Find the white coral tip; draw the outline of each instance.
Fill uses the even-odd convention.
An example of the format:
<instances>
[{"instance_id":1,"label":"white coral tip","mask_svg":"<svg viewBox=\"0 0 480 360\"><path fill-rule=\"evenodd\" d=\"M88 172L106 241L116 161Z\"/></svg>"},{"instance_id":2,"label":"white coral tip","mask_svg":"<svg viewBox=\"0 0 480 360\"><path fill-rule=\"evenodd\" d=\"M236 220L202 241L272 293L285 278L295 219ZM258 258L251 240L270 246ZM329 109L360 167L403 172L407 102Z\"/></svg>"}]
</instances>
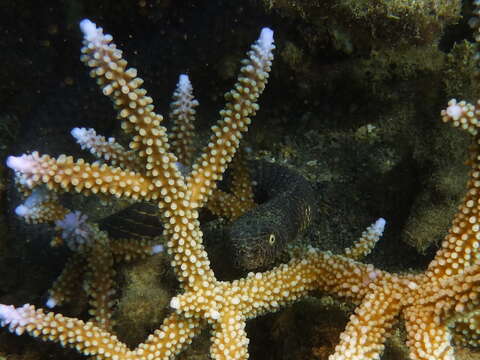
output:
<instances>
[{"instance_id":1,"label":"white coral tip","mask_svg":"<svg viewBox=\"0 0 480 360\"><path fill-rule=\"evenodd\" d=\"M23 321L23 319L18 310L14 306L10 305L8 305L0 304L0 322L1 326L4 326L8 324L17 324Z\"/></svg>"},{"instance_id":2,"label":"white coral tip","mask_svg":"<svg viewBox=\"0 0 480 360\"><path fill-rule=\"evenodd\" d=\"M54 307L58 304L56 300L54 298L50 297L46 302L45 304L49 309L50 307L50 309Z\"/></svg>"},{"instance_id":3,"label":"white coral tip","mask_svg":"<svg viewBox=\"0 0 480 360\"><path fill-rule=\"evenodd\" d=\"M0 304L0 320L2 324L3 325L8 322L12 317L13 311L15 311L15 309L13 306L9 305Z\"/></svg>"},{"instance_id":4,"label":"white coral tip","mask_svg":"<svg viewBox=\"0 0 480 360\"><path fill-rule=\"evenodd\" d=\"M74 138L78 139L85 135L86 129L84 128L80 128L76 127L71 130L71 134Z\"/></svg>"},{"instance_id":5,"label":"white coral tip","mask_svg":"<svg viewBox=\"0 0 480 360\"><path fill-rule=\"evenodd\" d=\"M160 244L158 245L156 245L152 247L152 252L153 254L157 254L164 251L164 246Z\"/></svg>"},{"instance_id":6,"label":"white coral tip","mask_svg":"<svg viewBox=\"0 0 480 360\"><path fill-rule=\"evenodd\" d=\"M258 41L259 46L261 47L263 51L268 52L270 52L273 48L273 30L267 27L263 28L262 28Z\"/></svg>"},{"instance_id":7,"label":"white coral tip","mask_svg":"<svg viewBox=\"0 0 480 360\"><path fill-rule=\"evenodd\" d=\"M188 75L184 74L180 74L179 76L178 87L184 91L185 92L186 92L190 91L191 87L191 83L189 79Z\"/></svg>"},{"instance_id":8,"label":"white coral tip","mask_svg":"<svg viewBox=\"0 0 480 360\"><path fill-rule=\"evenodd\" d=\"M446 110L447 115L453 119L455 121L459 120L463 113L463 108L459 105L455 103L455 104L450 105Z\"/></svg>"},{"instance_id":9,"label":"white coral tip","mask_svg":"<svg viewBox=\"0 0 480 360\"><path fill-rule=\"evenodd\" d=\"M382 235L386 224L386 220L384 218L380 218L373 224L372 229L372 230L380 235Z\"/></svg>"},{"instance_id":10,"label":"white coral tip","mask_svg":"<svg viewBox=\"0 0 480 360\"><path fill-rule=\"evenodd\" d=\"M24 173L28 173L28 172L32 171L33 166L34 162L26 156L24 155L18 157L12 156L7 157L6 165L12 169L12 170L17 171Z\"/></svg>"},{"instance_id":11,"label":"white coral tip","mask_svg":"<svg viewBox=\"0 0 480 360\"><path fill-rule=\"evenodd\" d=\"M96 24L91 21L88 19L83 19L80 23L80 28L83 33L86 40L91 41L97 37L98 35Z\"/></svg>"},{"instance_id":12,"label":"white coral tip","mask_svg":"<svg viewBox=\"0 0 480 360\"><path fill-rule=\"evenodd\" d=\"M25 217L26 215L30 214L31 209L26 206L22 204L15 208L15 212L17 216L21 217Z\"/></svg>"}]
</instances>

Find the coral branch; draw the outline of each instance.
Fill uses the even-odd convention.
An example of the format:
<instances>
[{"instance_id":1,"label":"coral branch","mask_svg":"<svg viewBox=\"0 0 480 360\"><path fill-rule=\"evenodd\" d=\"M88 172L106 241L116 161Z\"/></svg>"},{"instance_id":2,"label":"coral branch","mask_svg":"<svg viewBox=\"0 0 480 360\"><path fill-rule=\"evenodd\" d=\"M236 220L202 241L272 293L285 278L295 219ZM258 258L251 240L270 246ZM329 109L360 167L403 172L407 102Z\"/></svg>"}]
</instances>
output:
<instances>
[{"instance_id":1,"label":"coral branch","mask_svg":"<svg viewBox=\"0 0 480 360\"><path fill-rule=\"evenodd\" d=\"M190 166L193 158L194 152L193 144L194 132L195 108L199 105L198 101L193 98L193 89L190 81L188 75L183 74L180 75L176 90L173 95L173 101L171 104L170 118L172 122L172 126L169 135L170 142L179 162L185 166Z\"/></svg>"},{"instance_id":2,"label":"coral branch","mask_svg":"<svg viewBox=\"0 0 480 360\"><path fill-rule=\"evenodd\" d=\"M194 163L192 172L187 181L188 187L191 192L191 200L198 208L204 205L216 186L216 182L221 179L224 172L238 148L242 133L246 132L251 121L250 117L254 115L259 108L257 101L266 86L273 57L273 31L267 28L263 28L259 38L248 53L248 59L243 60L241 72L233 89L224 95L227 102L225 108L220 111L221 119L212 128L213 134L210 139L207 147L203 148L202 155Z\"/></svg>"},{"instance_id":3,"label":"coral branch","mask_svg":"<svg viewBox=\"0 0 480 360\"><path fill-rule=\"evenodd\" d=\"M357 240L353 246L345 249L345 254L346 256L355 260L359 260L367 256L373 249L383 234L386 222L384 218L380 218L373 224L365 230L359 240Z\"/></svg>"},{"instance_id":4,"label":"coral branch","mask_svg":"<svg viewBox=\"0 0 480 360\"><path fill-rule=\"evenodd\" d=\"M123 169L130 169L138 171L140 170L140 165L133 151L128 151L121 145L116 142L114 138L105 139L105 137L96 134L95 129L75 128L71 130L71 134L76 140L83 150L88 150L98 158L103 159L112 165L120 167Z\"/></svg>"},{"instance_id":5,"label":"coral branch","mask_svg":"<svg viewBox=\"0 0 480 360\"><path fill-rule=\"evenodd\" d=\"M62 272L55 281L49 292L49 298L46 303L47 308L52 308L58 305L61 305L72 300L82 290L83 284L83 277L86 270L86 260L84 256L75 253L67 262Z\"/></svg>"},{"instance_id":6,"label":"coral branch","mask_svg":"<svg viewBox=\"0 0 480 360\"><path fill-rule=\"evenodd\" d=\"M74 161L71 156L62 155L56 159L46 155L40 156L36 151L31 154L18 157L10 156L7 160L7 165L18 174L21 183L31 188L35 187L41 184L46 184L48 189L58 191L74 191L85 194L95 194L100 193L113 195L117 197L123 197L137 199L141 197L145 199L155 199L159 196L153 192L154 186L149 179L138 173L95 163L90 164L81 159Z\"/></svg>"},{"instance_id":7,"label":"coral branch","mask_svg":"<svg viewBox=\"0 0 480 360\"><path fill-rule=\"evenodd\" d=\"M170 300L174 312L165 319L163 325L134 350L130 350L112 334L92 323L38 310L29 305L17 308L0 304L0 323L18 334L25 332L45 340L55 341L98 359L130 360L139 359L170 359L177 355L208 322L213 330L211 356L215 359L248 359L248 341L245 331L246 321L301 299L313 290L329 293L358 304L330 359L378 359L392 327L402 314L405 318L410 352L412 360L454 359L449 329L459 323L462 334L478 340L478 324L480 305L480 271L479 258L480 220L479 215L480 139L477 133L477 107L453 100L442 114L443 119L463 128L473 135L475 142L470 159L471 171L465 198L439 251L424 274L398 274L386 272L354 260L366 255L383 233L385 221L380 219L364 233L356 245L346 250L347 256L337 255L312 249L302 256L263 273L251 273L244 278L231 281L217 281L202 243L202 234L198 218L198 209L206 203L238 148L242 133L246 132L252 115L258 110L257 100L265 87L272 60L273 32L265 28L242 64L241 73L233 90L226 94L227 102L208 144L194 164L191 174L185 179L177 168L177 158L169 149L165 128L161 126L162 117L154 112L154 107L134 69L127 69L127 63L108 35L86 19L80 24L84 35L83 61L92 68L91 75L96 78L104 93L113 100L124 129L134 135L130 145L139 159L144 171L135 172L97 164L90 164L64 156L55 159L35 153L9 158L7 163L15 172L21 186L25 188L46 184L49 189L87 193L108 193L140 200L155 200L160 210L172 265L180 282L182 292ZM70 223L77 226L63 236L73 238L71 248L96 258L88 264L94 274L89 285L102 291L92 301L99 310L96 321L104 326L110 326L109 310L113 274L108 272L115 257L125 255L123 250L113 250L107 245L108 237L79 216L56 223L67 230ZM99 277L107 272L106 282ZM150 247L149 251L156 252L159 248ZM238 183L234 188L243 192Z\"/></svg>"},{"instance_id":8,"label":"coral branch","mask_svg":"<svg viewBox=\"0 0 480 360\"><path fill-rule=\"evenodd\" d=\"M122 58L122 51L116 48L111 36L103 34L103 30L90 21L85 19L80 23L80 27L84 34L84 46L81 50L83 54L81 60L91 69L90 76L96 79L104 94L111 98L118 112L118 116L122 121L122 127L125 131L134 133L133 139L130 143L130 148L137 151L139 157L144 158L146 162L145 167L147 176L155 178L164 183L170 178L178 179L179 175L174 165L177 160L175 156L168 151L168 140L165 127L160 125L163 119L161 115L155 113L152 98L146 95L146 90L140 87L144 81L137 76L136 68L127 68L127 61Z\"/></svg>"}]
</instances>

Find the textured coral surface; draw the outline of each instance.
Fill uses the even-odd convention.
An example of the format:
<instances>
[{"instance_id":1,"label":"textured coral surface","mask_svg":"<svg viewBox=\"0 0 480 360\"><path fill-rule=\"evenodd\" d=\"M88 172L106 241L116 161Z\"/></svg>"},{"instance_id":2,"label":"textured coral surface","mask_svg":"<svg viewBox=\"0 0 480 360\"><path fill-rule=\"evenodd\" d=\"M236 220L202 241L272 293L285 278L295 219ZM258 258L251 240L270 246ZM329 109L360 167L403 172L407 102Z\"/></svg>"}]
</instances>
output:
<instances>
[{"instance_id":1,"label":"textured coral surface","mask_svg":"<svg viewBox=\"0 0 480 360\"><path fill-rule=\"evenodd\" d=\"M373 219L383 215L389 222L385 236L366 261L387 270L421 272L433 257L464 192L468 169L462 166L469 139L438 122L438 114L452 96L473 100L480 94L469 76L473 66L471 45L462 41L472 38L465 22L470 18L470 5L455 1L304 1L248 1L240 5L220 0L204 2L143 1L67 2L52 2L45 6L24 1L8 4L2 21L0 45L2 62L0 92L0 155L19 154L32 149L55 155L62 153L80 154L67 135L73 126L95 127L100 133L111 135L117 132L110 103L101 97L78 60L80 35L76 25L86 15L108 28L133 65L140 68L147 87L159 108L166 110L179 73L188 72L201 105L197 118L200 137L216 119L216 109L221 108L223 92L231 88L243 50L263 25L275 28L278 57L248 141L255 157L272 160L300 170L314 185L318 196L318 221L298 243L338 252L350 245ZM326 296L301 302L293 307L252 321L247 325L251 359L325 359L333 350L352 310L351 305ZM63 267L65 252L49 249L50 230L42 226L23 226L11 213L19 201L10 183L11 173L2 169L1 197L3 219L0 225L0 302L43 304L45 292ZM121 339L132 346L145 339L145 335L156 329L177 286L166 256L143 263L126 265L118 270L122 296L115 314ZM8 354L8 358L47 359L81 358L75 352L4 332L0 333L0 354ZM383 359L406 358L403 328L399 327L388 344ZM209 334L202 334L180 358L208 359ZM76 305L60 310L71 316L84 316L81 297ZM142 311L152 297L160 306L150 317ZM104 214L105 209L86 204L84 208ZM457 356L471 357L470 352L461 350ZM399 46L392 46L396 39L402 39Z\"/></svg>"}]
</instances>

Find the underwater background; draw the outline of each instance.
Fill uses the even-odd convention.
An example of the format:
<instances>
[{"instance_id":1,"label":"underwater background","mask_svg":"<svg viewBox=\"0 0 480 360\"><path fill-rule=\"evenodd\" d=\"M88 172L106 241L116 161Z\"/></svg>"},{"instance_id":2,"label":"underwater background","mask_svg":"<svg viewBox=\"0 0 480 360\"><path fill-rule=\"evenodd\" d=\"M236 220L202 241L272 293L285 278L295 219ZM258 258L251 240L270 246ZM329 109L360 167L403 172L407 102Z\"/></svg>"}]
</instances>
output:
<instances>
[{"instance_id":1,"label":"underwater background","mask_svg":"<svg viewBox=\"0 0 480 360\"><path fill-rule=\"evenodd\" d=\"M53 231L49 225L27 225L15 216L14 208L22 201L14 186L11 172L4 166L6 157L34 150L55 155L66 153L86 157L70 135L72 127L92 127L105 136L118 136L118 125L110 101L102 95L80 60L81 35L78 23L88 17L112 35L131 65L137 68L158 109L167 112L179 73L188 73L200 105L197 110L198 144L204 144L223 104L223 94L232 87L243 55L264 25L274 29L276 48L269 84L260 100L260 108L245 139L252 158L263 159L298 170L313 186L316 196L316 221L294 244L300 248L310 245L337 253L352 244L367 226L380 217L387 219L385 235L365 261L388 271L413 272L423 271L441 242L464 192L468 169L462 164L467 157L469 138L441 123L440 112L451 98L475 101L480 96L472 34L467 23L473 10L469 1L439 0L296 0L190 1L150 0L82 1L67 0L42 2L24 1L0 2L0 202L0 303L43 305L47 291L64 266L69 252L49 246ZM333 351L354 307L331 296L316 294L291 306L247 323L250 358L267 360L324 359ZM161 322L178 287L166 253L155 257L117 267L117 302L114 317L118 337L131 346L143 341ZM0 359L82 359L76 352L24 336L19 337L0 329ZM381 359L408 359L404 341L404 329L398 325ZM178 359L209 359L209 334L206 330ZM213 259L224 257L215 235L226 223L213 221L204 232ZM57 310L69 316L87 317L85 296L79 293L78 301ZM80 205L94 220L113 210L95 208L87 201ZM232 278L238 274L223 263L218 265L220 278ZM458 350L457 359L480 358L474 350ZM65 201L78 204L75 197Z\"/></svg>"}]
</instances>

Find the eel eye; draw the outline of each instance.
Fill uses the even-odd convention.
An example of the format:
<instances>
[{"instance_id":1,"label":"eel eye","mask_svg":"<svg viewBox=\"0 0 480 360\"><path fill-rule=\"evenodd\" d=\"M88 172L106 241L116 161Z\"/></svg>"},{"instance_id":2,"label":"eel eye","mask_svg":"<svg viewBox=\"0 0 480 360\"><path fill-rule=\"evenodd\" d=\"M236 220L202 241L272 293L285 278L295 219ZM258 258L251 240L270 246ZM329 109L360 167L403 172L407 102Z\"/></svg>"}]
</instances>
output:
<instances>
[{"instance_id":1,"label":"eel eye","mask_svg":"<svg viewBox=\"0 0 480 360\"><path fill-rule=\"evenodd\" d=\"M274 234L270 234L269 237L268 241L270 245L273 245L275 243L276 239Z\"/></svg>"}]
</instances>

